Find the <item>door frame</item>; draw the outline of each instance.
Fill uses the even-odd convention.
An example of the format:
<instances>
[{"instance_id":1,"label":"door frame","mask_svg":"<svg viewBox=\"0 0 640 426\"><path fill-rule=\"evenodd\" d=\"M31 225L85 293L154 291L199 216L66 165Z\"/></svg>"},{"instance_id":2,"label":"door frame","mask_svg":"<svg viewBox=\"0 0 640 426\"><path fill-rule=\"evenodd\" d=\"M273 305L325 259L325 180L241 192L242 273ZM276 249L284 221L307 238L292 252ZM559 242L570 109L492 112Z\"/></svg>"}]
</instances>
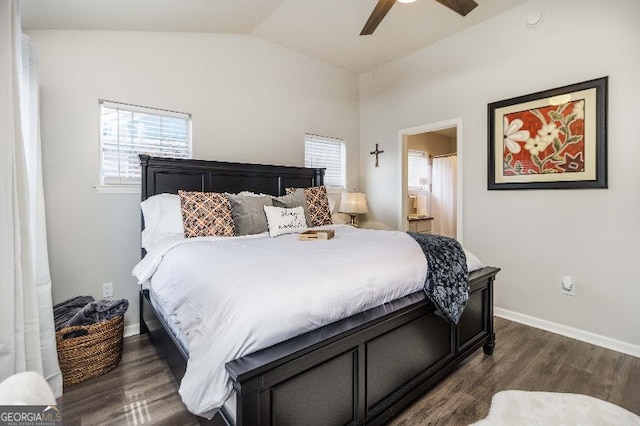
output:
<instances>
[{"instance_id":1,"label":"door frame","mask_svg":"<svg viewBox=\"0 0 640 426\"><path fill-rule=\"evenodd\" d=\"M463 119L457 118L411 127L399 130L398 135L399 151L399 181L401 185L398 216L398 229L402 231L408 231L408 223L405 216L408 196L407 179L407 148L406 137L408 136L436 131L456 127L456 133L457 175L457 186L456 191L457 205L456 214L457 218L456 225L456 238L462 245L463 239L463 219L462 215L463 209L463 142Z\"/></svg>"}]
</instances>

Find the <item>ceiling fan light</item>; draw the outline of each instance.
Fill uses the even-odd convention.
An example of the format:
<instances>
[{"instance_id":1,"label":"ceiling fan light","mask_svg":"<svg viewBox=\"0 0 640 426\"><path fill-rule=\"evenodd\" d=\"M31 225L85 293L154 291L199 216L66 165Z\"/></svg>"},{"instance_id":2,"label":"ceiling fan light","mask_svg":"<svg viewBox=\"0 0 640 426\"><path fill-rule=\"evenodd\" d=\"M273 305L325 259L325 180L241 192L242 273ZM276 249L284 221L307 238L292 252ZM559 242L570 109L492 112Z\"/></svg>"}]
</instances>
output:
<instances>
[{"instance_id":1,"label":"ceiling fan light","mask_svg":"<svg viewBox=\"0 0 640 426\"><path fill-rule=\"evenodd\" d=\"M417 0L397 0L398 2L403 3L412 3L416 1Z\"/></svg>"}]
</instances>

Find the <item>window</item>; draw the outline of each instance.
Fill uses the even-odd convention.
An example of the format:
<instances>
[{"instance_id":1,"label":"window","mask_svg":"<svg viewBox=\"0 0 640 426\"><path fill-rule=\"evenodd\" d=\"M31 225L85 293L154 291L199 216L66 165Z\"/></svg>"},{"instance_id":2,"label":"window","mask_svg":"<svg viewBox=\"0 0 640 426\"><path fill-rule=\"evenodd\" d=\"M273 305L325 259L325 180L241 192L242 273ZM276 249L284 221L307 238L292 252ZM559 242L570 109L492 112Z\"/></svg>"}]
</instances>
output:
<instances>
[{"instance_id":1,"label":"window","mask_svg":"<svg viewBox=\"0 0 640 426\"><path fill-rule=\"evenodd\" d=\"M156 156L176 158L191 158L191 118L190 114L169 111L100 100L101 138L101 171L100 176L102 185L128 185L139 184L141 177L141 172L138 154L146 154Z\"/></svg>"},{"instance_id":2,"label":"window","mask_svg":"<svg viewBox=\"0 0 640 426\"><path fill-rule=\"evenodd\" d=\"M429 163L429 155L426 151L412 150L408 150L408 187L409 191L428 191L430 183L431 167Z\"/></svg>"},{"instance_id":3,"label":"window","mask_svg":"<svg viewBox=\"0 0 640 426\"><path fill-rule=\"evenodd\" d=\"M322 168L326 168L324 182L327 187L342 188L346 187L345 145L343 139L331 138L309 134L305 134L305 167Z\"/></svg>"}]
</instances>

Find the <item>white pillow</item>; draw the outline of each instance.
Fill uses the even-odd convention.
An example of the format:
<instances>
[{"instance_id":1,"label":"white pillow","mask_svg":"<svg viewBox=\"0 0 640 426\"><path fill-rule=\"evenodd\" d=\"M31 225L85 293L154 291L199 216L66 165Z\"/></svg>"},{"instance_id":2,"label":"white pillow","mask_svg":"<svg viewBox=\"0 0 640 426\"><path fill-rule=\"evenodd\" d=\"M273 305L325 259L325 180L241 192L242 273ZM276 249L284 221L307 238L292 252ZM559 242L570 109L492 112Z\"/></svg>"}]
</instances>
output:
<instances>
[{"instance_id":1,"label":"white pillow","mask_svg":"<svg viewBox=\"0 0 640 426\"><path fill-rule=\"evenodd\" d=\"M168 194L164 193L150 197L141 203L141 207L144 219L145 227L142 233L142 239L141 244L143 248L147 249L151 246L156 244L166 238L177 235L184 235L183 221L179 196L176 194Z\"/></svg>"},{"instance_id":2,"label":"white pillow","mask_svg":"<svg viewBox=\"0 0 640 426\"><path fill-rule=\"evenodd\" d=\"M267 220L269 231L269 236L274 237L280 235L291 233L297 233L306 231L308 228L307 226L303 207L286 208L269 206L264 206L264 209Z\"/></svg>"},{"instance_id":3,"label":"white pillow","mask_svg":"<svg viewBox=\"0 0 640 426\"><path fill-rule=\"evenodd\" d=\"M249 191L242 191L236 194L232 194L232 195L236 195L248 197L271 197L270 195L261 193L257 193Z\"/></svg>"},{"instance_id":4,"label":"white pillow","mask_svg":"<svg viewBox=\"0 0 640 426\"><path fill-rule=\"evenodd\" d=\"M465 249L463 249L466 257L468 269L468 272L472 272L479 269L483 268L484 266L477 256Z\"/></svg>"}]
</instances>

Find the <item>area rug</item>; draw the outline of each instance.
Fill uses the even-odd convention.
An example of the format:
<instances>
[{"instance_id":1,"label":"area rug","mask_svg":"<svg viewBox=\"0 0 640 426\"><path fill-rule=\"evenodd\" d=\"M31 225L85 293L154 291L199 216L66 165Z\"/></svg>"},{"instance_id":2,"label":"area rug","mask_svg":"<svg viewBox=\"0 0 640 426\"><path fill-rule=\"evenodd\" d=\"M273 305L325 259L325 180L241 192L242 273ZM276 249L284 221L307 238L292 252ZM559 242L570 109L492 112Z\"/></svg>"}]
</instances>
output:
<instances>
[{"instance_id":1,"label":"area rug","mask_svg":"<svg viewBox=\"0 0 640 426\"><path fill-rule=\"evenodd\" d=\"M498 392L493 397L489 413L486 418L473 424L473 426L498 426L515 425L522 426L545 425L563 425L598 426L613 425L617 426L640 425L640 417L618 406L590 396L566 393L517 391L516 390Z\"/></svg>"}]
</instances>

